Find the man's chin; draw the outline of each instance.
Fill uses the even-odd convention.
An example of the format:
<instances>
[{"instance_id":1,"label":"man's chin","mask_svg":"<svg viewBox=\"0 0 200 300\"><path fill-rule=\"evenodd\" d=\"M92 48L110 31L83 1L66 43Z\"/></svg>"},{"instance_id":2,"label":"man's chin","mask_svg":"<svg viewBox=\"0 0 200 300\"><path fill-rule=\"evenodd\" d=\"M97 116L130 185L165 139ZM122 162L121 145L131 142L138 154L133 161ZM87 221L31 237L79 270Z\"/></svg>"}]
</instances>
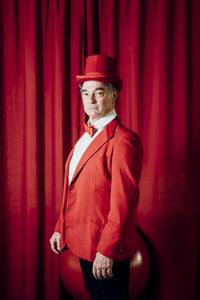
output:
<instances>
[{"instance_id":1,"label":"man's chin","mask_svg":"<svg viewBox=\"0 0 200 300\"><path fill-rule=\"evenodd\" d=\"M94 119L101 117L98 115L100 114L95 113L87 112L85 113L87 114L89 118Z\"/></svg>"}]
</instances>

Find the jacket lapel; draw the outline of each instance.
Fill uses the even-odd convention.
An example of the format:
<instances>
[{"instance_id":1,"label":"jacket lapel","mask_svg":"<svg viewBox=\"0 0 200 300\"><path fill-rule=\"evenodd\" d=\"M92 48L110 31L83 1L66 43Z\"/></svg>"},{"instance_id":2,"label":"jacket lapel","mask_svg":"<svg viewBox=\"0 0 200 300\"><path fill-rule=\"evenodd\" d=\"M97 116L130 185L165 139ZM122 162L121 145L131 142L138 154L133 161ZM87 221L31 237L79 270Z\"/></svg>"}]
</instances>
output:
<instances>
[{"instance_id":1,"label":"jacket lapel","mask_svg":"<svg viewBox=\"0 0 200 300\"><path fill-rule=\"evenodd\" d=\"M65 164L65 172L67 175L67 180L68 178L69 170L69 166L71 159L72 158L75 146L74 146L68 156L67 160Z\"/></svg>"},{"instance_id":2,"label":"jacket lapel","mask_svg":"<svg viewBox=\"0 0 200 300\"><path fill-rule=\"evenodd\" d=\"M91 157L104 145L107 141L113 137L114 131L116 127L119 123L120 122L117 116L116 118L107 125L102 131L92 142L88 147L81 158L76 169L72 179L71 182L70 186L72 185L75 179L78 175L84 166ZM69 165L68 163L68 167L69 169Z\"/></svg>"},{"instance_id":3,"label":"jacket lapel","mask_svg":"<svg viewBox=\"0 0 200 300\"><path fill-rule=\"evenodd\" d=\"M67 176L67 180L68 180L69 170L70 161L71 161L74 151L75 147L75 145L74 145L69 154L66 161L65 166L65 172ZM76 141L78 142L81 137Z\"/></svg>"}]
</instances>

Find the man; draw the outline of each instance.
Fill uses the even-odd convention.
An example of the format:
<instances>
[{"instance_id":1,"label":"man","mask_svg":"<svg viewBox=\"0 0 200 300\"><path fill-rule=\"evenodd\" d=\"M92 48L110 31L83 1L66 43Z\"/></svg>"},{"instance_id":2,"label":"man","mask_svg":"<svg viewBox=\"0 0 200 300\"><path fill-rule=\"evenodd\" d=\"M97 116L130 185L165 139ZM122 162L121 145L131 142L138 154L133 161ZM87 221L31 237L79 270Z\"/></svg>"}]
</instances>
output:
<instances>
[{"instance_id":1,"label":"man","mask_svg":"<svg viewBox=\"0 0 200 300\"><path fill-rule=\"evenodd\" d=\"M52 250L57 254L66 246L79 258L86 287L92 299L104 299L108 300L129 299L128 289L129 279L129 264L136 248L136 235L134 218L138 203L139 195L139 190L138 186L141 172L142 146L139 137L132 131L122 125L115 112L115 105L118 94L122 87L122 79L116 74L117 64L113 58L103 55L92 55L87 58L86 62L85 75L75 77L79 85L85 112L89 118L85 125L86 131L78 141L70 153L66 163L62 208L61 213L50 242Z\"/></svg>"}]
</instances>

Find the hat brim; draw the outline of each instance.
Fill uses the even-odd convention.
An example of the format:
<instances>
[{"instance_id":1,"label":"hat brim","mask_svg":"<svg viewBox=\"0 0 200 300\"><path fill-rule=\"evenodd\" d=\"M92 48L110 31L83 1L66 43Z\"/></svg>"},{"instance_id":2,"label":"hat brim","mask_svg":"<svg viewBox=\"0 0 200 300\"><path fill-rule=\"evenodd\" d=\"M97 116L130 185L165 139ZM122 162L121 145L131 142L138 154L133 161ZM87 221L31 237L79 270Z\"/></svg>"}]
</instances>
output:
<instances>
[{"instance_id":1,"label":"hat brim","mask_svg":"<svg viewBox=\"0 0 200 300\"><path fill-rule=\"evenodd\" d=\"M122 88L123 84L122 80L119 76L115 75L114 75L96 74L94 75L78 75L76 76L76 80L78 84L82 84L83 82L92 80L96 81L100 81L112 84L114 86L120 91Z\"/></svg>"}]
</instances>

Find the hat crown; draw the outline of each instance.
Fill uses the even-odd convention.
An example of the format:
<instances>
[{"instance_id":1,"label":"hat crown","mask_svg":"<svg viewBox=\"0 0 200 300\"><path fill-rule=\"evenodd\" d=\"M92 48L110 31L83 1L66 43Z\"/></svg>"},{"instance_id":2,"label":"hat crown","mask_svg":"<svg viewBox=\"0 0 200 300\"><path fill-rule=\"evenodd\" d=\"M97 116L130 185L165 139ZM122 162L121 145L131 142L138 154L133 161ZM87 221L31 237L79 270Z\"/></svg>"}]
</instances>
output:
<instances>
[{"instance_id":1,"label":"hat crown","mask_svg":"<svg viewBox=\"0 0 200 300\"><path fill-rule=\"evenodd\" d=\"M86 75L92 73L97 73L109 75L118 73L117 72L117 62L111 57L104 55L91 55L86 59L85 74Z\"/></svg>"},{"instance_id":2,"label":"hat crown","mask_svg":"<svg viewBox=\"0 0 200 300\"><path fill-rule=\"evenodd\" d=\"M76 78L78 84L82 84L86 81L92 81L90 80L100 81L112 84L115 87L120 91L122 88L123 83L122 80L118 74L117 76L117 62L111 57L104 55L99 54L97 55L92 55L86 58L85 73L84 75L77 75Z\"/></svg>"}]
</instances>

